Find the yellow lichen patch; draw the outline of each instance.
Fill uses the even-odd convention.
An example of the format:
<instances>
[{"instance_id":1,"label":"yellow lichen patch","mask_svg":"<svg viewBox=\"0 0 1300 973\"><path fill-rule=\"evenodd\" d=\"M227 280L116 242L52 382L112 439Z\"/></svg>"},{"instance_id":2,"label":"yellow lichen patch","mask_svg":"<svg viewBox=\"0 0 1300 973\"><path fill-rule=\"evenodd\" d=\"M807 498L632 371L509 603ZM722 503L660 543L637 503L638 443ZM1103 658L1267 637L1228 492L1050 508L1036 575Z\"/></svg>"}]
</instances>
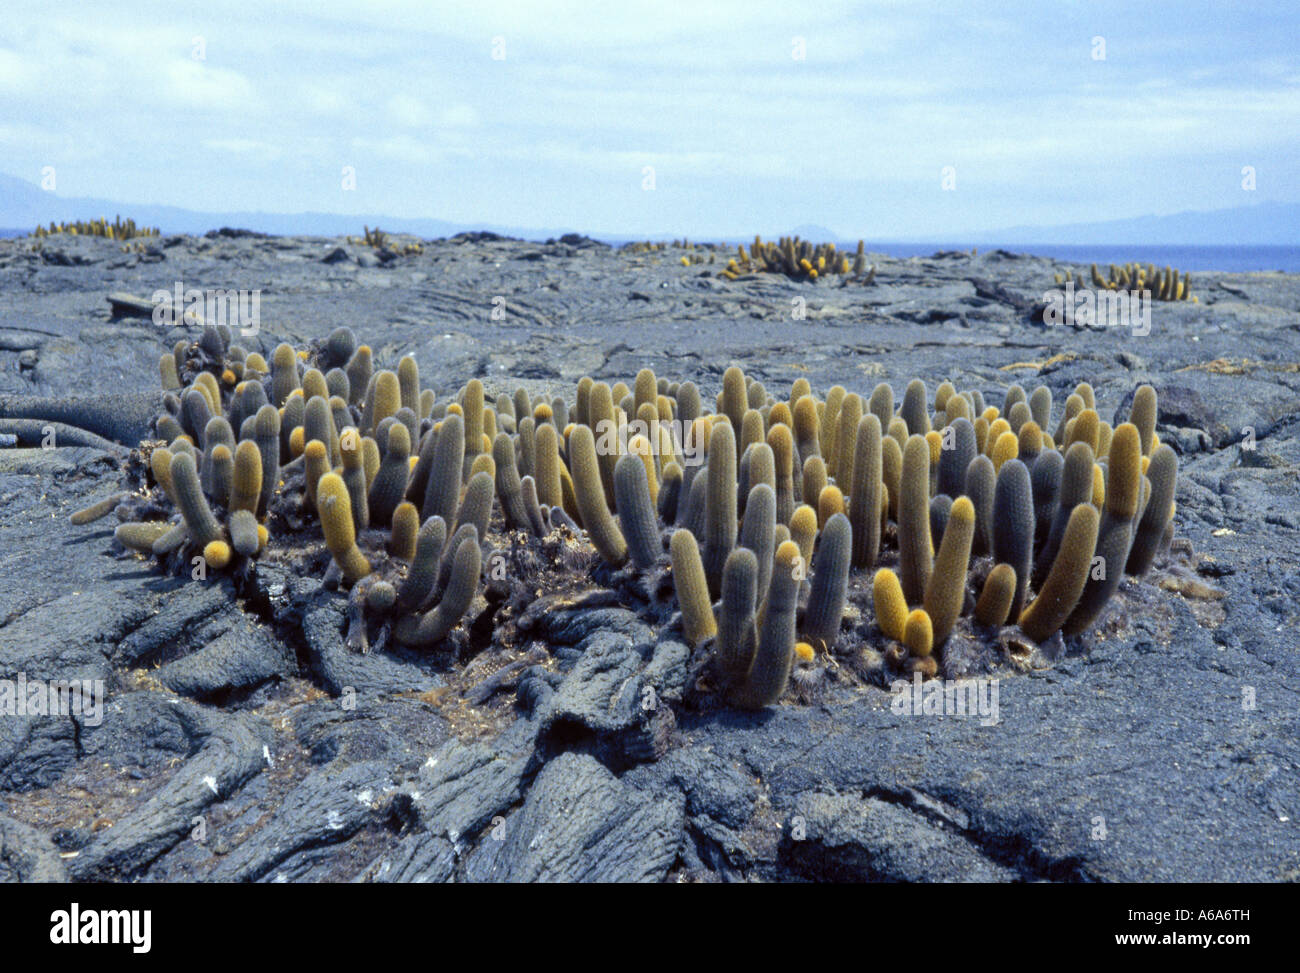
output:
<instances>
[{"instance_id":1,"label":"yellow lichen patch","mask_svg":"<svg viewBox=\"0 0 1300 973\"><path fill-rule=\"evenodd\" d=\"M999 370L1006 371L1025 369L1035 369L1040 373L1046 368L1052 365L1075 360L1079 357L1075 352L1063 352L1051 356L1040 361L1023 361L1001 366Z\"/></svg>"},{"instance_id":2,"label":"yellow lichen patch","mask_svg":"<svg viewBox=\"0 0 1300 973\"><path fill-rule=\"evenodd\" d=\"M1270 362L1247 359L1221 358L1185 366L1176 370L1177 372L1198 371L1214 374L1227 375L1247 375L1256 370L1264 370L1283 373L1300 373L1300 363L1290 362Z\"/></svg>"},{"instance_id":3,"label":"yellow lichen patch","mask_svg":"<svg viewBox=\"0 0 1300 973\"><path fill-rule=\"evenodd\" d=\"M1175 575L1170 575L1161 578L1158 582L1159 587L1165 590L1177 593L1186 598L1194 600L1214 601L1223 600L1228 596L1226 590L1213 586L1194 578Z\"/></svg>"}]
</instances>

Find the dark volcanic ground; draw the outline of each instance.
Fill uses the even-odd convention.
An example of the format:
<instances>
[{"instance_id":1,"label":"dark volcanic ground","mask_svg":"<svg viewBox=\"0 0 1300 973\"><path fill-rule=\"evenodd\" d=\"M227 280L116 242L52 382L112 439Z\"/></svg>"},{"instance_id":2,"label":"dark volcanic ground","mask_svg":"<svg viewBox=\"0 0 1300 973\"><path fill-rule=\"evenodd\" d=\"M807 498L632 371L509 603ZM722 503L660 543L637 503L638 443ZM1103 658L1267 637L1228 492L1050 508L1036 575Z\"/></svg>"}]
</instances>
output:
<instances>
[{"instance_id":1,"label":"dark volcanic ground","mask_svg":"<svg viewBox=\"0 0 1300 973\"><path fill-rule=\"evenodd\" d=\"M886 693L869 686L755 714L683 706L684 649L624 607L559 603L537 617L524 646L489 645L473 664L345 653L338 598L267 564L253 596L236 601L226 581L162 577L141 560L110 555L111 521L74 529L69 513L120 488L118 458L96 445L0 449L0 679L104 679L109 693L103 720L0 715L0 878L181 880L892 879L939 880L1295 880L1300 877L1300 678L1297 674L1297 602L1300 597L1300 277L1277 274L1196 274L1197 304L1157 304L1149 336L1033 325L1028 312L1052 281L1052 261L1003 253L879 261L876 285L716 279L717 266L681 266L682 250L633 255L594 244L453 239L389 261L342 240L217 236L152 240L143 254L95 239L0 240L0 417L21 414L27 397L157 392L157 358L180 334L139 318L110 319L106 295L174 287L262 289L262 332L241 342L266 354L282 339L300 345L349 324L387 366L413 352L425 383L447 394L477 375L491 394L524 386L570 397L579 376L630 381L641 366L714 392L732 362L781 395L797 377L866 394L883 379L900 391L910 377L982 389L996 405L1006 384L1051 385L1058 409L1078 381L1092 382L1105 419L1144 381L1160 392L1160 436L1181 453L1176 551L1140 584L1126 580L1107 617L1054 666L1008 664L1000 681L999 722L894 715ZM130 443L141 435L139 396L124 396L96 433ZM505 298L505 320L492 320L493 297ZM806 320L791 320L796 298L806 300Z\"/></svg>"}]
</instances>

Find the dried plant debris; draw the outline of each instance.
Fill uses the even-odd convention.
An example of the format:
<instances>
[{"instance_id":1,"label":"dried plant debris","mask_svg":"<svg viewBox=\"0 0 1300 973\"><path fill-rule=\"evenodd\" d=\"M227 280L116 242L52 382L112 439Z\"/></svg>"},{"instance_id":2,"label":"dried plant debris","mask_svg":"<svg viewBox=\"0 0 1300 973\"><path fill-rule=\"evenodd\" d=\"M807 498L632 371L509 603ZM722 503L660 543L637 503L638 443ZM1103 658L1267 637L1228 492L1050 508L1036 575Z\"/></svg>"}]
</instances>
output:
<instances>
[{"instance_id":1,"label":"dried plant debris","mask_svg":"<svg viewBox=\"0 0 1300 973\"><path fill-rule=\"evenodd\" d=\"M1037 647L1089 632L1117 596L1124 576L1141 577L1172 541L1177 454L1156 434L1158 402L1151 386L1137 389L1128 420L1114 428L1100 418L1091 386L1081 383L1055 415L1050 389L1010 387L1000 407L986 404L982 392L910 381L896 410L893 388L882 382L866 399L837 385L820 396L801 378L780 398L733 365L714 398L643 368L630 386L580 379L573 398L534 399L524 389L490 398L477 378L444 400L423 386L413 357L384 370L345 327L304 350L281 344L268 361L211 327L197 343L181 342L159 362L165 406L131 468L140 488L72 515L78 525L117 514L116 542L173 570L230 572L239 582L270 556L347 593L347 647L361 653L392 643L430 650L466 628L484 594L518 615L535 600L602 587L653 626L676 628L697 657L696 687L732 705L756 709L776 703L794 686L797 699L811 699L830 669L880 681L891 671L924 676L969 669L979 647L1023 660Z\"/></svg>"},{"instance_id":2,"label":"dried plant debris","mask_svg":"<svg viewBox=\"0 0 1300 973\"><path fill-rule=\"evenodd\" d=\"M377 227L364 226L362 237L351 236L347 238L349 243L356 245L362 245L371 247L380 254L388 254L396 256L408 256L419 255L424 252L423 242L416 240L409 240L399 243L391 238L389 234Z\"/></svg>"}]
</instances>

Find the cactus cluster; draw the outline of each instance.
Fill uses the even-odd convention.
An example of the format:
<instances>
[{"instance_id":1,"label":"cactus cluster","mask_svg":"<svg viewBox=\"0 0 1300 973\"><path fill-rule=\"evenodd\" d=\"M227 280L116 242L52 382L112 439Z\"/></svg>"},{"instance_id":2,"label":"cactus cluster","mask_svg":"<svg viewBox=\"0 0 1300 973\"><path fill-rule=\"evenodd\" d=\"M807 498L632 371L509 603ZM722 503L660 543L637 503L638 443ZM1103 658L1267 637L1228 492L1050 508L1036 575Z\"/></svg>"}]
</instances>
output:
<instances>
[{"instance_id":1,"label":"cactus cluster","mask_svg":"<svg viewBox=\"0 0 1300 973\"><path fill-rule=\"evenodd\" d=\"M1195 303L1199 300L1192 295L1190 274L1169 266L1159 270L1154 264L1144 264L1131 262L1119 267L1109 264L1107 275L1103 276L1096 263L1091 264L1089 274L1090 285L1099 290L1118 291L1137 294L1148 290L1152 299L1164 301L1190 301ZM1077 282L1071 269L1054 274L1055 284L1061 285L1067 282Z\"/></svg>"},{"instance_id":2,"label":"cactus cluster","mask_svg":"<svg viewBox=\"0 0 1300 973\"><path fill-rule=\"evenodd\" d=\"M628 242L619 247L620 252L631 254L653 253L667 250L671 248L689 251L700 251L711 254L716 251L724 251L729 248L727 244L694 242L684 238L668 241L652 241L648 240ZM696 260L697 254L692 256L692 262L702 262L702 258ZM709 262L713 262L710 256Z\"/></svg>"},{"instance_id":3,"label":"cactus cluster","mask_svg":"<svg viewBox=\"0 0 1300 973\"><path fill-rule=\"evenodd\" d=\"M887 660L897 670L936 674L945 645L960 625L971 638L1014 625L1035 642L1083 632L1094 623L1126 573L1140 576L1171 537L1176 454L1156 436L1157 396L1150 386L1138 388L1128 421L1113 428L1099 417L1092 388L1082 382L1055 416L1050 389L1010 387L1001 406L986 404L983 393L942 383L931 397L921 379L909 383L896 409L893 389L882 382L866 399L837 385L821 397L801 378L786 397L777 397L733 365L710 410L693 383L670 383L643 369L631 387L581 380L557 461L570 486L571 516L612 569L644 573L669 566L686 640L710 654L729 700L753 708L777 701L802 653L850 651L871 633L843 631L846 609L855 591L871 606Z\"/></svg>"},{"instance_id":4,"label":"cactus cluster","mask_svg":"<svg viewBox=\"0 0 1300 973\"><path fill-rule=\"evenodd\" d=\"M283 343L267 359L234 343L220 325L160 357L165 406L147 449L148 489L128 501L98 504L72 516L80 524L117 512L119 542L174 567L194 559L241 576L281 543L300 549L315 536L326 583L350 590L349 646L365 651L372 629L407 646L435 646L462 622L480 590L486 545L586 537L606 573L597 582L635 592L680 618L680 628L724 698L741 707L766 707L819 671L816 660L878 644L884 661L899 671L936 674L952 637L994 639L1010 624L1034 641L1083 632L1095 623L1125 574L1142 575L1171 538L1177 458L1156 434L1157 400L1149 385L1137 389L1128 420L1114 428L1100 418L1091 386L1080 383L1055 415L1050 389L1009 388L1000 407L986 403L982 391L910 381L896 406L894 389L881 382L866 398L837 385L819 396L804 378L781 397L733 365L714 398L643 368L630 385L581 378L572 397L536 398L523 389L491 399L476 378L443 401L423 386L413 357L385 371L345 327L300 352Z\"/></svg>"},{"instance_id":5,"label":"cactus cluster","mask_svg":"<svg viewBox=\"0 0 1300 973\"><path fill-rule=\"evenodd\" d=\"M433 391L422 387L415 359L404 357L393 371L376 369L369 345L359 345L350 329L341 328L305 351L281 343L267 359L234 343L227 327L205 327L199 342L182 341L159 359L164 409L155 421L156 439L144 444L148 473L143 493L124 502L99 504L73 515L73 523L87 523L116 511L120 521L114 535L123 546L178 569L202 561L205 568L246 576L277 542L302 548L303 533L322 537L329 556L325 583L350 590L349 646L368 652L370 628L403 644L424 647L440 643L465 616L480 589L483 552L497 494L507 519L535 533L548 530L529 479L520 482L509 435L497 432L496 411L485 408L481 383L472 379L454 400L439 403Z\"/></svg>"},{"instance_id":6,"label":"cactus cluster","mask_svg":"<svg viewBox=\"0 0 1300 973\"><path fill-rule=\"evenodd\" d=\"M409 241L399 246L393 242L387 233L376 227L363 226L363 237L348 236L348 242L357 245L369 246L378 251L385 251L403 256L418 255L423 253L423 245L418 241Z\"/></svg>"},{"instance_id":7,"label":"cactus cluster","mask_svg":"<svg viewBox=\"0 0 1300 973\"><path fill-rule=\"evenodd\" d=\"M635 241L624 244L619 248L621 252L635 255L639 254L659 252L667 250L670 244L662 241Z\"/></svg>"},{"instance_id":8,"label":"cactus cluster","mask_svg":"<svg viewBox=\"0 0 1300 973\"><path fill-rule=\"evenodd\" d=\"M122 220L120 216L116 216L112 224L102 217L96 220L65 223L52 222L47 226L37 226L31 236L38 238L62 234L100 237L120 241L124 241L139 237L156 237L160 235L160 229L156 227L138 227L133 219Z\"/></svg>"},{"instance_id":9,"label":"cactus cluster","mask_svg":"<svg viewBox=\"0 0 1300 973\"><path fill-rule=\"evenodd\" d=\"M780 273L792 279L812 281L830 275L842 275L869 284L874 282L876 266L866 267L864 240L859 240L855 255L838 251L834 243L814 244L797 236L780 238L777 242L766 242L756 235L748 252L743 244L738 247L736 255L718 275L731 280L756 273Z\"/></svg>"}]
</instances>

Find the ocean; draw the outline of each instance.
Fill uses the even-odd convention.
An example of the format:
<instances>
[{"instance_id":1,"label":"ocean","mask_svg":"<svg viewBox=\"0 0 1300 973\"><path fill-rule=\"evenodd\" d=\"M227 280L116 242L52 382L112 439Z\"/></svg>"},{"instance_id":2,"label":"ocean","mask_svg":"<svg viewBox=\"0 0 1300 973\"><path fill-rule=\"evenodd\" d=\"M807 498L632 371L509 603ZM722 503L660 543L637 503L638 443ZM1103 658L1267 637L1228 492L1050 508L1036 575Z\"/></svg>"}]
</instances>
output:
<instances>
[{"instance_id":1,"label":"ocean","mask_svg":"<svg viewBox=\"0 0 1300 973\"><path fill-rule=\"evenodd\" d=\"M1224 271L1229 272L1280 271L1300 274L1300 246L1223 246L1153 245L999 244L887 242L866 240L866 250L898 257L927 256L945 250L969 250L975 245L981 253L998 249L1053 258L1063 265L1084 266L1094 262L1104 269L1109 264L1123 265L1130 262L1149 263L1162 267L1169 265L1183 271ZM0 238L24 236L29 230L0 228ZM843 247L856 247L856 241L845 241Z\"/></svg>"},{"instance_id":2,"label":"ocean","mask_svg":"<svg viewBox=\"0 0 1300 973\"><path fill-rule=\"evenodd\" d=\"M975 245L982 254L995 249L1051 257L1063 265L1074 267L1097 263L1103 270L1109 264L1121 265L1131 262L1175 267L1181 271L1222 271L1231 272L1276 271L1300 273L1300 246L1197 246L1175 245L1162 246L1019 244L962 244L940 243L929 244L874 242L867 240L867 251L881 252L897 257L926 256L945 250L969 250Z\"/></svg>"}]
</instances>

